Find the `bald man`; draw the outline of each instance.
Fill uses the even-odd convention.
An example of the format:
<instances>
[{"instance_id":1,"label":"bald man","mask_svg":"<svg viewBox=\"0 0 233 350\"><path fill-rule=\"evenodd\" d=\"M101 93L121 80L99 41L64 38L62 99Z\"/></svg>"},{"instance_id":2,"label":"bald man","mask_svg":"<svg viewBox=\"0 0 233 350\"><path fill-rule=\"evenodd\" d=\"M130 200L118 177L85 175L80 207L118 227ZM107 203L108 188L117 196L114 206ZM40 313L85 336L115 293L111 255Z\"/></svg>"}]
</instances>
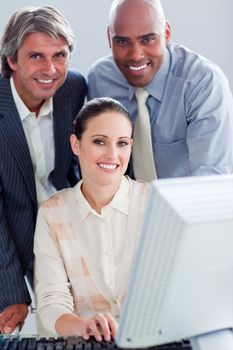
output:
<instances>
[{"instance_id":1,"label":"bald man","mask_svg":"<svg viewBox=\"0 0 233 350\"><path fill-rule=\"evenodd\" d=\"M134 122L137 116L137 102L135 96L135 90L139 87L147 91L149 95L146 103L149 111L154 162L158 178L162 178L199 175L231 173L233 169L233 98L226 78L220 68L210 61L185 47L171 42L171 27L166 19L160 2L156 0L115 0L110 9L108 35L109 44L113 54L99 60L90 68L88 76L89 98L104 96L109 96L119 100L128 108ZM128 173L135 178L132 163Z\"/></svg>"}]
</instances>

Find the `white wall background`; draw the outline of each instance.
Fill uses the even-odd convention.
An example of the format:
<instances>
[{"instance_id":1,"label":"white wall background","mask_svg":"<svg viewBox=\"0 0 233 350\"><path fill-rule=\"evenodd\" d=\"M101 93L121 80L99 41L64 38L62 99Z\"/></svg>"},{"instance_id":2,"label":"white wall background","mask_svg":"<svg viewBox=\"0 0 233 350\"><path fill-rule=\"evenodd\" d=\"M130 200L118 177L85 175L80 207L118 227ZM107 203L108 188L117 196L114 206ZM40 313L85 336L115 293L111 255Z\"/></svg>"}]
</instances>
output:
<instances>
[{"instance_id":1,"label":"white wall background","mask_svg":"<svg viewBox=\"0 0 233 350\"><path fill-rule=\"evenodd\" d=\"M229 80L232 91L233 89L233 41L232 37L233 31L233 0L162 0L166 16L171 23L173 34L173 40L183 44L207 57L217 63L225 73ZM77 40L77 47L71 58L70 67L78 69L82 73L86 75L89 66L97 59L110 52L107 41L106 33L106 29L108 21L108 13L112 0L37 0L30 1L22 0L0 0L0 36L2 35L3 29L9 17L18 9L26 5L52 5L58 8L70 22L76 34Z\"/></svg>"}]
</instances>

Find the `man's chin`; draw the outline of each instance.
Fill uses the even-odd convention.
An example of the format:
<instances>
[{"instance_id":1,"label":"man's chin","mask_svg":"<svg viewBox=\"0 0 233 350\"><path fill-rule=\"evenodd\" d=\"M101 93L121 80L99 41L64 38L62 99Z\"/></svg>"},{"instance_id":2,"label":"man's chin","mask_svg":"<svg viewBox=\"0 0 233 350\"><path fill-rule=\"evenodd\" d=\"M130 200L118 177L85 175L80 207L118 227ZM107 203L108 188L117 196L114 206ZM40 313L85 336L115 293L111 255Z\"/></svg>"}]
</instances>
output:
<instances>
[{"instance_id":1,"label":"man's chin","mask_svg":"<svg viewBox=\"0 0 233 350\"><path fill-rule=\"evenodd\" d=\"M137 76L139 77L125 77L130 85L134 86L135 87L144 87L148 85L151 81L153 79L146 79L145 77L141 77Z\"/></svg>"},{"instance_id":2,"label":"man's chin","mask_svg":"<svg viewBox=\"0 0 233 350\"><path fill-rule=\"evenodd\" d=\"M58 89L51 89L53 90L44 91L40 91L42 92L38 93L38 97L39 96L41 100L45 100L49 99L49 98L54 96L54 95L57 90Z\"/></svg>"},{"instance_id":3,"label":"man's chin","mask_svg":"<svg viewBox=\"0 0 233 350\"><path fill-rule=\"evenodd\" d=\"M153 78L153 73L149 74L149 72L146 73L148 74L128 74L130 73L122 70L121 71L125 78L128 82L131 85L135 87L144 87L148 85L152 80Z\"/></svg>"}]
</instances>

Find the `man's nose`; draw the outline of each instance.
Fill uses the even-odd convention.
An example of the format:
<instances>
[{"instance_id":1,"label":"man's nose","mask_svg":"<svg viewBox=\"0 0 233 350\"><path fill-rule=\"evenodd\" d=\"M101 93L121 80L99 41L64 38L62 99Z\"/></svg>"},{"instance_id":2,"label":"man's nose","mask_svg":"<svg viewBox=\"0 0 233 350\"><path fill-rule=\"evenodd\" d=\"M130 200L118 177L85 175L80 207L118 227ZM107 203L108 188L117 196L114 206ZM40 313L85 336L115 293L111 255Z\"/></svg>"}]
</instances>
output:
<instances>
[{"instance_id":1,"label":"man's nose","mask_svg":"<svg viewBox=\"0 0 233 350\"><path fill-rule=\"evenodd\" d=\"M142 60L143 57L144 59L144 50L141 44L139 43L134 43L134 45L132 45L130 56L131 59L136 62Z\"/></svg>"},{"instance_id":2,"label":"man's nose","mask_svg":"<svg viewBox=\"0 0 233 350\"><path fill-rule=\"evenodd\" d=\"M56 73L56 68L54 63L52 59L47 59L44 63L44 64L43 68L45 73L51 76L52 75Z\"/></svg>"}]
</instances>

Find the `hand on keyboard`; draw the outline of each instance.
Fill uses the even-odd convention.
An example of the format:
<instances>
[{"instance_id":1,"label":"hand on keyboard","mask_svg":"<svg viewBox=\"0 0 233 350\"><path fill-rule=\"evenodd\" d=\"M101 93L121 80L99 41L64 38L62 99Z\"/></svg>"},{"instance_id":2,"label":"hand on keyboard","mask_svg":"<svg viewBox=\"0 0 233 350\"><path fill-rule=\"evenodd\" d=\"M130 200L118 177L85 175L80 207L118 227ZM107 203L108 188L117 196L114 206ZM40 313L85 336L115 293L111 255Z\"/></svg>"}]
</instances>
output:
<instances>
[{"instance_id":1,"label":"hand on keyboard","mask_svg":"<svg viewBox=\"0 0 233 350\"><path fill-rule=\"evenodd\" d=\"M0 332L4 334L11 334L17 326L21 329L24 323L24 321L28 313L28 308L27 304L15 304L9 306L3 310L0 314Z\"/></svg>"},{"instance_id":2,"label":"hand on keyboard","mask_svg":"<svg viewBox=\"0 0 233 350\"><path fill-rule=\"evenodd\" d=\"M115 338L118 327L118 323L113 317L110 313L98 313L93 316L87 320L86 324L83 331L82 336L85 340L88 340L92 335L97 341L101 341L103 338L105 341L109 341L113 338Z\"/></svg>"}]
</instances>

